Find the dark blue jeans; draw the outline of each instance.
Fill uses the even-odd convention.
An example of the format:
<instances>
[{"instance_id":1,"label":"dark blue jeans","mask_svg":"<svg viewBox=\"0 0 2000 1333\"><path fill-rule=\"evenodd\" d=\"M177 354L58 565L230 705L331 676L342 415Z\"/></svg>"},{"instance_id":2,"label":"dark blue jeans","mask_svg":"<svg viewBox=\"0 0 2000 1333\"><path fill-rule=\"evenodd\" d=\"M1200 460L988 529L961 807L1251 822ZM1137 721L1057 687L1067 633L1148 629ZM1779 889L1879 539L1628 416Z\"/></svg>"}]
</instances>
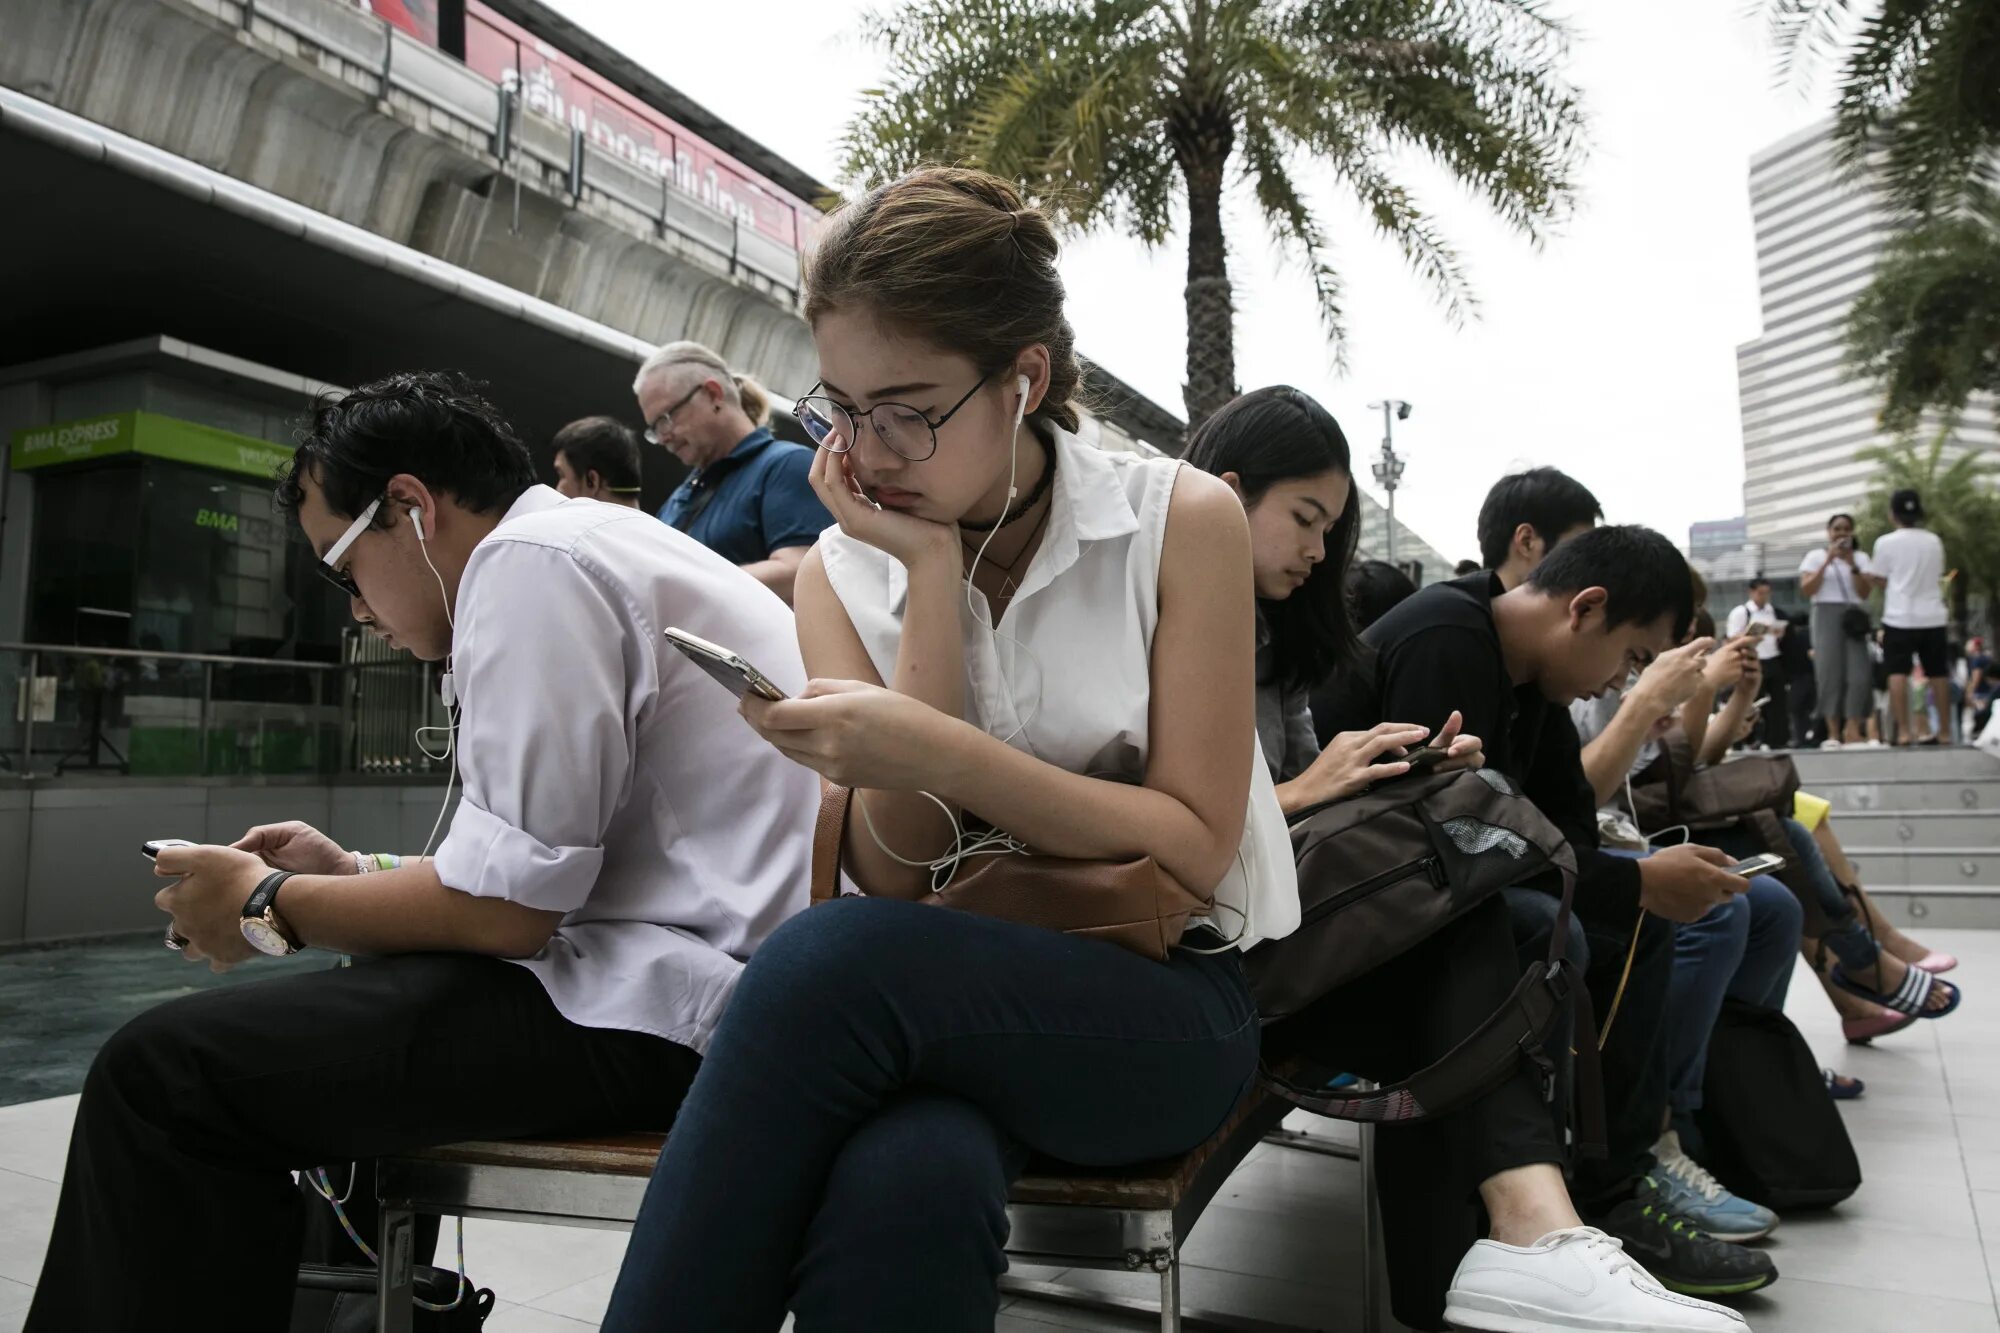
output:
<instances>
[{"instance_id":1,"label":"dark blue jeans","mask_svg":"<svg viewBox=\"0 0 2000 1333\"><path fill-rule=\"evenodd\" d=\"M1802 871L1827 922L1821 939L1851 974L1873 968L1878 960L1879 946L1857 914L1854 903L1847 899L1809 830L1793 818L1779 820L1789 841L1792 863ZM1739 827L1705 834L1716 847L1740 858L1765 850L1754 836Z\"/></svg>"},{"instance_id":2,"label":"dark blue jeans","mask_svg":"<svg viewBox=\"0 0 2000 1333\"><path fill-rule=\"evenodd\" d=\"M1800 946L1803 911L1797 899L1781 882L1767 875L1751 878L1748 891L1715 908L1697 922L1677 926L1666 1045L1669 1106L1678 1121L1701 1106L1708 1049L1724 996L1781 1012Z\"/></svg>"},{"instance_id":3,"label":"dark blue jeans","mask_svg":"<svg viewBox=\"0 0 2000 1333\"><path fill-rule=\"evenodd\" d=\"M1031 1150L1084 1165L1124 1164L1184 1152L1218 1129L1253 1078L1259 1046L1258 1019L1234 951L1206 957L1179 950L1163 965L1102 943L911 902L847 897L807 911L772 934L747 966L672 1131L639 1216L603 1327L609 1333L664 1329L768 1333L794 1308L802 1333L987 1333L995 1321L1006 1231L1005 1192Z\"/></svg>"}]
</instances>

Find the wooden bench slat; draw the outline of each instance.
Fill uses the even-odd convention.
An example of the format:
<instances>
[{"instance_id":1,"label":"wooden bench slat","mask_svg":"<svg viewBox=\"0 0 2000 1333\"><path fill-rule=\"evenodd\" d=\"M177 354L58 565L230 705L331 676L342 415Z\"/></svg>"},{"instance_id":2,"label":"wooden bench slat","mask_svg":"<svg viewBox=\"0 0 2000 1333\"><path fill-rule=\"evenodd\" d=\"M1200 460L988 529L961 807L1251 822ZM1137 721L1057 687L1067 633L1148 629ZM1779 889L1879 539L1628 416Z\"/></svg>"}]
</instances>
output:
<instances>
[{"instance_id":1,"label":"wooden bench slat","mask_svg":"<svg viewBox=\"0 0 2000 1333\"><path fill-rule=\"evenodd\" d=\"M1207 1161L1233 1138L1245 1120L1259 1111L1268 1095L1259 1087L1250 1092L1212 1138L1180 1157L1115 1168L1084 1168L1037 1156L1010 1192L1010 1202L1166 1210L1176 1207ZM565 1139L496 1141L471 1141L405 1154L410 1159L637 1177L650 1176L666 1138L664 1133L629 1133Z\"/></svg>"}]
</instances>

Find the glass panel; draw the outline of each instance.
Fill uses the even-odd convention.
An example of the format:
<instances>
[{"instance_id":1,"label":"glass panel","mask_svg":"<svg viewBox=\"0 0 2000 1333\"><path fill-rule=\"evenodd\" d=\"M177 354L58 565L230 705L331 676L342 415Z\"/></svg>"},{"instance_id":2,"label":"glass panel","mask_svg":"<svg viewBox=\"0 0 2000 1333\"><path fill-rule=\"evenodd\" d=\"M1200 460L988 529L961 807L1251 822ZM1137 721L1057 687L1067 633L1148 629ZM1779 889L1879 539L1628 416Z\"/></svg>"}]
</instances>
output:
<instances>
[{"instance_id":1,"label":"glass panel","mask_svg":"<svg viewBox=\"0 0 2000 1333\"><path fill-rule=\"evenodd\" d=\"M442 773L448 761L438 761L425 754L443 755L446 750L448 717L438 698L435 676L428 666L368 635L350 630L347 636L345 681L347 720L347 771L375 775ZM419 746L418 728L435 728L424 733Z\"/></svg>"},{"instance_id":2,"label":"glass panel","mask_svg":"<svg viewBox=\"0 0 2000 1333\"><path fill-rule=\"evenodd\" d=\"M339 770L340 708L329 684L317 678L323 674L282 663L250 665L214 664L206 750L206 773L211 776L331 775Z\"/></svg>"}]
</instances>

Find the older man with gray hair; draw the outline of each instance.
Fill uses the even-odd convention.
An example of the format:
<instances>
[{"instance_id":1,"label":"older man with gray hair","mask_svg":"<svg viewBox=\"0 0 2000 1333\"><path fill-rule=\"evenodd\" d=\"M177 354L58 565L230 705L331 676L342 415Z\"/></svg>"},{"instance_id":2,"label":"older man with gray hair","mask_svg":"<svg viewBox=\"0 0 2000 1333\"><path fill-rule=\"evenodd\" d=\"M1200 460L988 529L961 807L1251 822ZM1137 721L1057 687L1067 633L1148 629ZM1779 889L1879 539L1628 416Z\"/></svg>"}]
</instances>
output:
<instances>
[{"instance_id":1,"label":"older man with gray hair","mask_svg":"<svg viewBox=\"0 0 2000 1333\"><path fill-rule=\"evenodd\" d=\"M716 352L698 343L683 341L660 346L643 364L633 386L646 425L645 440L668 448L691 472L660 510L658 517L738 565L790 604L795 574L806 552L832 520L810 485L811 449L777 439L765 424L770 412L768 395L752 377L732 372Z\"/></svg>"}]
</instances>

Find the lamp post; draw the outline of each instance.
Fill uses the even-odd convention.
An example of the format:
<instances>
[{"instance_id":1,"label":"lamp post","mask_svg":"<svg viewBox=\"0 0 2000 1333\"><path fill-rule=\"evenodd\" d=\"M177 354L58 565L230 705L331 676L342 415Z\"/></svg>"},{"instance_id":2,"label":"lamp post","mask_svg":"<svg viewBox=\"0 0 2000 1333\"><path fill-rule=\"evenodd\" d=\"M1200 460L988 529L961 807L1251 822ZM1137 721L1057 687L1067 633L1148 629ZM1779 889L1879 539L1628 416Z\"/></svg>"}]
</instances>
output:
<instances>
[{"instance_id":1,"label":"lamp post","mask_svg":"<svg viewBox=\"0 0 2000 1333\"><path fill-rule=\"evenodd\" d=\"M1373 476L1387 494L1388 528L1386 559L1389 564L1396 565L1395 493L1399 487L1406 463L1393 450L1393 420L1407 420L1413 410L1411 404L1403 400L1388 399L1368 405L1371 409L1380 408L1384 418L1384 432L1380 459L1373 464Z\"/></svg>"}]
</instances>

